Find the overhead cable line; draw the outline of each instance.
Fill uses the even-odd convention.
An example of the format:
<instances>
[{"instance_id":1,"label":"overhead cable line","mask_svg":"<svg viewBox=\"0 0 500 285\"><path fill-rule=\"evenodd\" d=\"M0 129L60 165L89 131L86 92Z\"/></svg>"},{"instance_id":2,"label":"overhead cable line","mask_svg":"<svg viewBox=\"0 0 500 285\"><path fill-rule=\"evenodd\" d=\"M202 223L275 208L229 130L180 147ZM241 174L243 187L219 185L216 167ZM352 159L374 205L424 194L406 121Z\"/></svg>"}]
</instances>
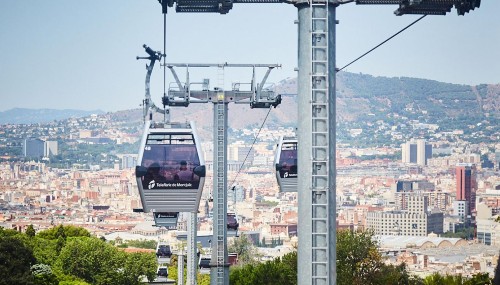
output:
<instances>
[{"instance_id":1,"label":"overhead cable line","mask_svg":"<svg viewBox=\"0 0 500 285\"><path fill-rule=\"evenodd\" d=\"M258 131L250 148L246 155L246 156L237 173L235 177L230 185L229 189L232 189L233 185L234 187L234 182L235 182L243 167L256 141L264 125L265 124L270 113L272 108L269 108L269 110L263 122Z\"/></svg>"},{"instance_id":2,"label":"overhead cable line","mask_svg":"<svg viewBox=\"0 0 500 285\"><path fill-rule=\"evenodd\" d=\"M341 71L352 64L365 56L382 45L401 33L428 15L424 15L419 18L404 28L387 39L381 43L376 46L357 58L341 68L336 70L337 71Z\"/></svg>"},{"instance_id":3,"label":"overhead cable line","mask_svg":"<svg viewBox=\"0 0 500 285\"><path fill-rule=\"evenodd\" d=\"M164 74L163 86L164 96L166 96L166 14L163 14L164 30L163 49L164 53L163 54L163 67L164 71L163 76Z\"/></svg>"},{"instance_id":4,"label":"overhead cable line","mask_svg":"<svg viewBox=\"0 0 500 285\"><path fill-rule=\"evenodd\" d=\"M167 34L166 25L167 3L167 1L160 1L161 5L162 3L163 21L163 54L163 94L162 101L164 109L164 121L166 122L170 122L170 112L168 104L168 99L166 93L166 67L167 69L166 62L166 38Z\"/></svg>"}]
</instances>

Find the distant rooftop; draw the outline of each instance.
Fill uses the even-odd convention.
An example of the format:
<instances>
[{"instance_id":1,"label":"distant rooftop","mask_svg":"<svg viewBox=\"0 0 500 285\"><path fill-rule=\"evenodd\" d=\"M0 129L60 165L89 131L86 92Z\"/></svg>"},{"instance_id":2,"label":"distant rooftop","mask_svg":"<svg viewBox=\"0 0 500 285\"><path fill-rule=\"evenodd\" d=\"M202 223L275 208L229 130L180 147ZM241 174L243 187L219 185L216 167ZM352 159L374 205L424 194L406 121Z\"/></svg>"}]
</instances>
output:
<instances>
[{"instance_id":1,"label":"distant rooftop","mask_svg":"<svg viewBox=\"0 0 500 285\"><path fill-rule=\"evenodd\" d=\"M418 236L403 236L381 235L376 235L375 238L380 244L380 248L391 249L418 248L433 248L437 247L441 248L446 247L467 245L468 243L464 239L458 238L448 238L429 236L424 237Z\"/></svg>"}]
</instances>

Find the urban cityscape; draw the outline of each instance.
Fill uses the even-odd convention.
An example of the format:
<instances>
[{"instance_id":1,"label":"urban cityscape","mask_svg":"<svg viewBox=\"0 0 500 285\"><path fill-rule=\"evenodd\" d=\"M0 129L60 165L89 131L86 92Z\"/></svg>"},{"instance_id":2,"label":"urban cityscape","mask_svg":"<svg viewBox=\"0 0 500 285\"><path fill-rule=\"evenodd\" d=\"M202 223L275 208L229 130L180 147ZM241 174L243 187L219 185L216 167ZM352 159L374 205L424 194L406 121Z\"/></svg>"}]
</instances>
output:
<instances>
[{"instance_id":1,"label":"urban cityscape","mask_svg":"<svg viewBox=\"0 0 500 285\"><path fill-rule=\"evenodd\" d=\"M497 36L500 26L492 21L500 2L474 0L201 0L157 0L153 4L92 0L82 5L64 1L49 3L0 2L0 65L0 93L3 99L0 114L0 284L53 285L210 285L365 285L500 285L500 85L496 76L499 40Z\"/></svg>"},{"instance_id":2,"label":"urban cityscape","mask_svg":"<svg viewBox=\"0 0 500 285\"><path fill-rule=\"evenodd\" d=\"M439 126L430 124L425 130L417 123L412 126L428 138L396 139L392 146L355 147L341 141L337 150L337 229L358 230L372 230L387 263L396 264L405 263L411 273L424 277L436 272L454 275L471 276L478 273L488 273L492 278L498 261L500 245L500 175L500 146L497 141L475 144L460 139L464 131L439 132ZM24 232L32 224L37 232L59 225L72 225L85 228L93 235L118 243L133 240L162 240L175 244L178 238L186 237L186 220L181 218L176 230L154 227L152 216L142 213L134 213L134 209L141 208L141 201L134 179L134 169L137 164L137 152L141 129L139 121L121 121L116 114L109 113L42 124L20 125L2 125L1 139L3 152L0 173L1 227ZM231 142L228 146L228 181L233 182L228 190L228 211L237 213L240 234L250 237L259 250L258 259L262 261L274 259L295 250L297 241L297 193L279 192L274 166L274 159L279 137L295 137L295 127L281 127L274 129L264 127L260 129L232 129ZM207 177L198 214L198 235L203 247L208 249L212 231L212 169L213 145L205 137L202 146L207 172ZM375 124L370 131L388 129L391 137L398 137L400 131ZM345 135L354 138L368 129L349 129ZM260 131L257 142L252 146L250 138L254 136ZM79 153L89 148L103 152ZM70 157L67 148L79 154Z\"/></svg>"}]
</instances>

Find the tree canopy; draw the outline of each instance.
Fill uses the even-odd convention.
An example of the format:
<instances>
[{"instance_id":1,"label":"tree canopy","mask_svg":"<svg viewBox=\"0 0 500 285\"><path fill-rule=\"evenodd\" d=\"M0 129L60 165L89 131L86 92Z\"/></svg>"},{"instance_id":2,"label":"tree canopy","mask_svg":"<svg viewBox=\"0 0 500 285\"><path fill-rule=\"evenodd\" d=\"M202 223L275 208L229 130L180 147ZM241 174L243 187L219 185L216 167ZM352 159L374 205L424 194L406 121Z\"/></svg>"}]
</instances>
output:
<instances>
[{"instance_id":1,"label":"tree canopy","mask_svg":"<svg viewBox=\"0 0 500 285\"><path fill-rule=\"evenodd\" d=\"M128 253L96 237L90 237L88 231L70 226L58 226L36 234L30 233L26 234L11 230L0 228L0 285L22 284L35 285L139 285L145 277L151 281L156 277L157 262L154 253ZM491 280L487 273L480 273L468 278L457 276L434 274L422 279L410 275L404 263L397 266L387 265L378 251L372 232L337 231L337 285L352 284L384 285L389 284L426 285L477 285L500 284L500 265L497 266L495 279ZM292 252L274 260L261 263L255 261L252 256L256 250L249 239L243 235L230 245L230 251L238 253L240 258L248 260L230 268L230 284L241 285L253 284L292 285L297 284L297 252ZM169 271L169 279L177 279L177 265L176 256L173 256ZM210 276L198 274L198 285L210 285Z\"/></svg>"},{"instance_id":2,"label":"tree canopy","mask_svg":"<svg viewBox=\"0 0 500 285\"><path fill-rule=\"evenodd\" d=\"M63 237L64 239L68 237L90 237L90 234L86 229L69 225L67 226L59 225L47 230L41 231L37 233L37 237L38 237L51 240L56 239L60 237Z\"/></svg>"},{"instance_id":3,"label":"tree canopy","mask_svg":"<svg viewBox=\"0 0 500 285\"><path fill-rule=\"evenodd\" d=\"M35 284L33 276L30 269L31 265L35 264L36 260L31 249L24 244L17 236L5 236L0 238L0 277L0 285L23 284L29 285L30 284Z\"/></svg>"},{"instance_id":4,"label":"tree canopy","mask_svg":"<svg viewBox=\"0 0 500 285\"><path fill-rule=\"evenodd\" d=\"M385 285L389 284L402 285L476 285L499 284L492 282L487 273L476 274L471 278L464 278L460 276L444 276L437 273L422 279L409 273L404 263L397 266L387 265L378 250L378 244L373 238L373 233L369 231L337 231L337 285L365 284L370 285ZM297 284L297 253L293 252L275 260L262 263L231 267L230 272L230 284L242 285L259 284L286 285Z\"/></svg>"},{"instance_id":5,"label":"tree canopy","mask_svg":"<svg viewBox=\"0 0 500 285\"><path fill-rule=\"evenodd\" d=\"M157 264L154 254L144 254L140 253L126 254L115 247L97 238L90 237L80 237L78 238L69 238L65 246L60 253L56 266L60 268L64 274L75 276L89 283L98 285L113 284L140 284L139 279L140 276L146 276L151 280L154 278Z\"/></svg>"},{"instance_id":6,"label":"tree canopy","mask_svg":"<svg viewBox=\"0 0 500 285\"><path fill-rule=\"evenodd\" d=\"M241 265L249 264L257 262L256 257L258 257L257 250L252 241L246 234L242 234L238 237L233 239L229 244L228 248L228 252L232 253L236 253L238 256L238 263Z\"/></svg>"},{"instance_id":7,"label":"tree canopy","mask_svg":"<svg viewBox=\"0 0 500 285\"><path fill-rule=\"evenodd\" d=\"M154 253L127 253L96 237L91 237L87 230L72 226L57 226L41 232L35 235L28 226L26 234L11 230L0 228L0 280L0 285L22 284L45 285L91 285L110 284L137 285L141 284L144 277L152 281L156 275L157 262Z\"/></svg>"}]
</instances>

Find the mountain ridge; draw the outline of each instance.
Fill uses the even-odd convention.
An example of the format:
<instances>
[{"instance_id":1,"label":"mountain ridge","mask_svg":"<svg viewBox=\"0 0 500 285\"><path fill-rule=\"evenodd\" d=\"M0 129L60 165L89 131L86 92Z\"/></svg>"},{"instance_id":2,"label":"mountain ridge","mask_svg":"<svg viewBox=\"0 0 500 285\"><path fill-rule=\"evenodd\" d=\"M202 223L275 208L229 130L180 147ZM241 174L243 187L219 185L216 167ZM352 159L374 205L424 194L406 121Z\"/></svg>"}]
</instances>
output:
<instances>
[{"instance_id":1,"label":"mountain ridge","mask_svg":"<svg viewBox=\"0 0 500 285\"><path fill-rule=\"evenodd\" d=\"M445 83L433 80L404 77L386 77L344 72L339 72L337 76L337 114L339 122L352 122L377 119L386 119L389 114L405 117L409 120L417 120L428 123L438 123L443 120L467 117L479 119L484 118L491 118L500 119L500 84L484 84L472 86L468 85ZM16 108L0 113L0 124L11 123L40 123L66 119L72 117L83 117L92 114L104 114L102 110L88 111L77 110L33 109ZM282 104L271 111L266 124L282 126L295 126L298 116L296 94L297 78L287 78L276 84L275 91L279 94L284 94ZM254 109L249 113L249 106L241 104L231 104L228 112L230 127L235 129L259 126L269 110ZM185 121L194 120L200 128L208 128L211 123L213 116L210 105L203 104L190 104L189 108L171 108L172 119L176 121ZM117 119L128 120L142 120L142 112L131 110L113 112ZM162 120L159 115L156 119Z\"/></svg>"},{"instance_id":2,"label":"mountain ridge","mask_svg":"<svg viewBox=\"0 0 500 285\"><path fill-rule=\"evenodd\" d=\"M13 108L8 110L0 112L0 124L26 124L47 123L56 120L63 120L68 119L73 117L75 118L84 117L88 116L92 114L104 114L105 112L101 110L91 110L91 111L72 109L52 109L44 108L40 109L22 108Z\"/></svg>"}]
</instances>

